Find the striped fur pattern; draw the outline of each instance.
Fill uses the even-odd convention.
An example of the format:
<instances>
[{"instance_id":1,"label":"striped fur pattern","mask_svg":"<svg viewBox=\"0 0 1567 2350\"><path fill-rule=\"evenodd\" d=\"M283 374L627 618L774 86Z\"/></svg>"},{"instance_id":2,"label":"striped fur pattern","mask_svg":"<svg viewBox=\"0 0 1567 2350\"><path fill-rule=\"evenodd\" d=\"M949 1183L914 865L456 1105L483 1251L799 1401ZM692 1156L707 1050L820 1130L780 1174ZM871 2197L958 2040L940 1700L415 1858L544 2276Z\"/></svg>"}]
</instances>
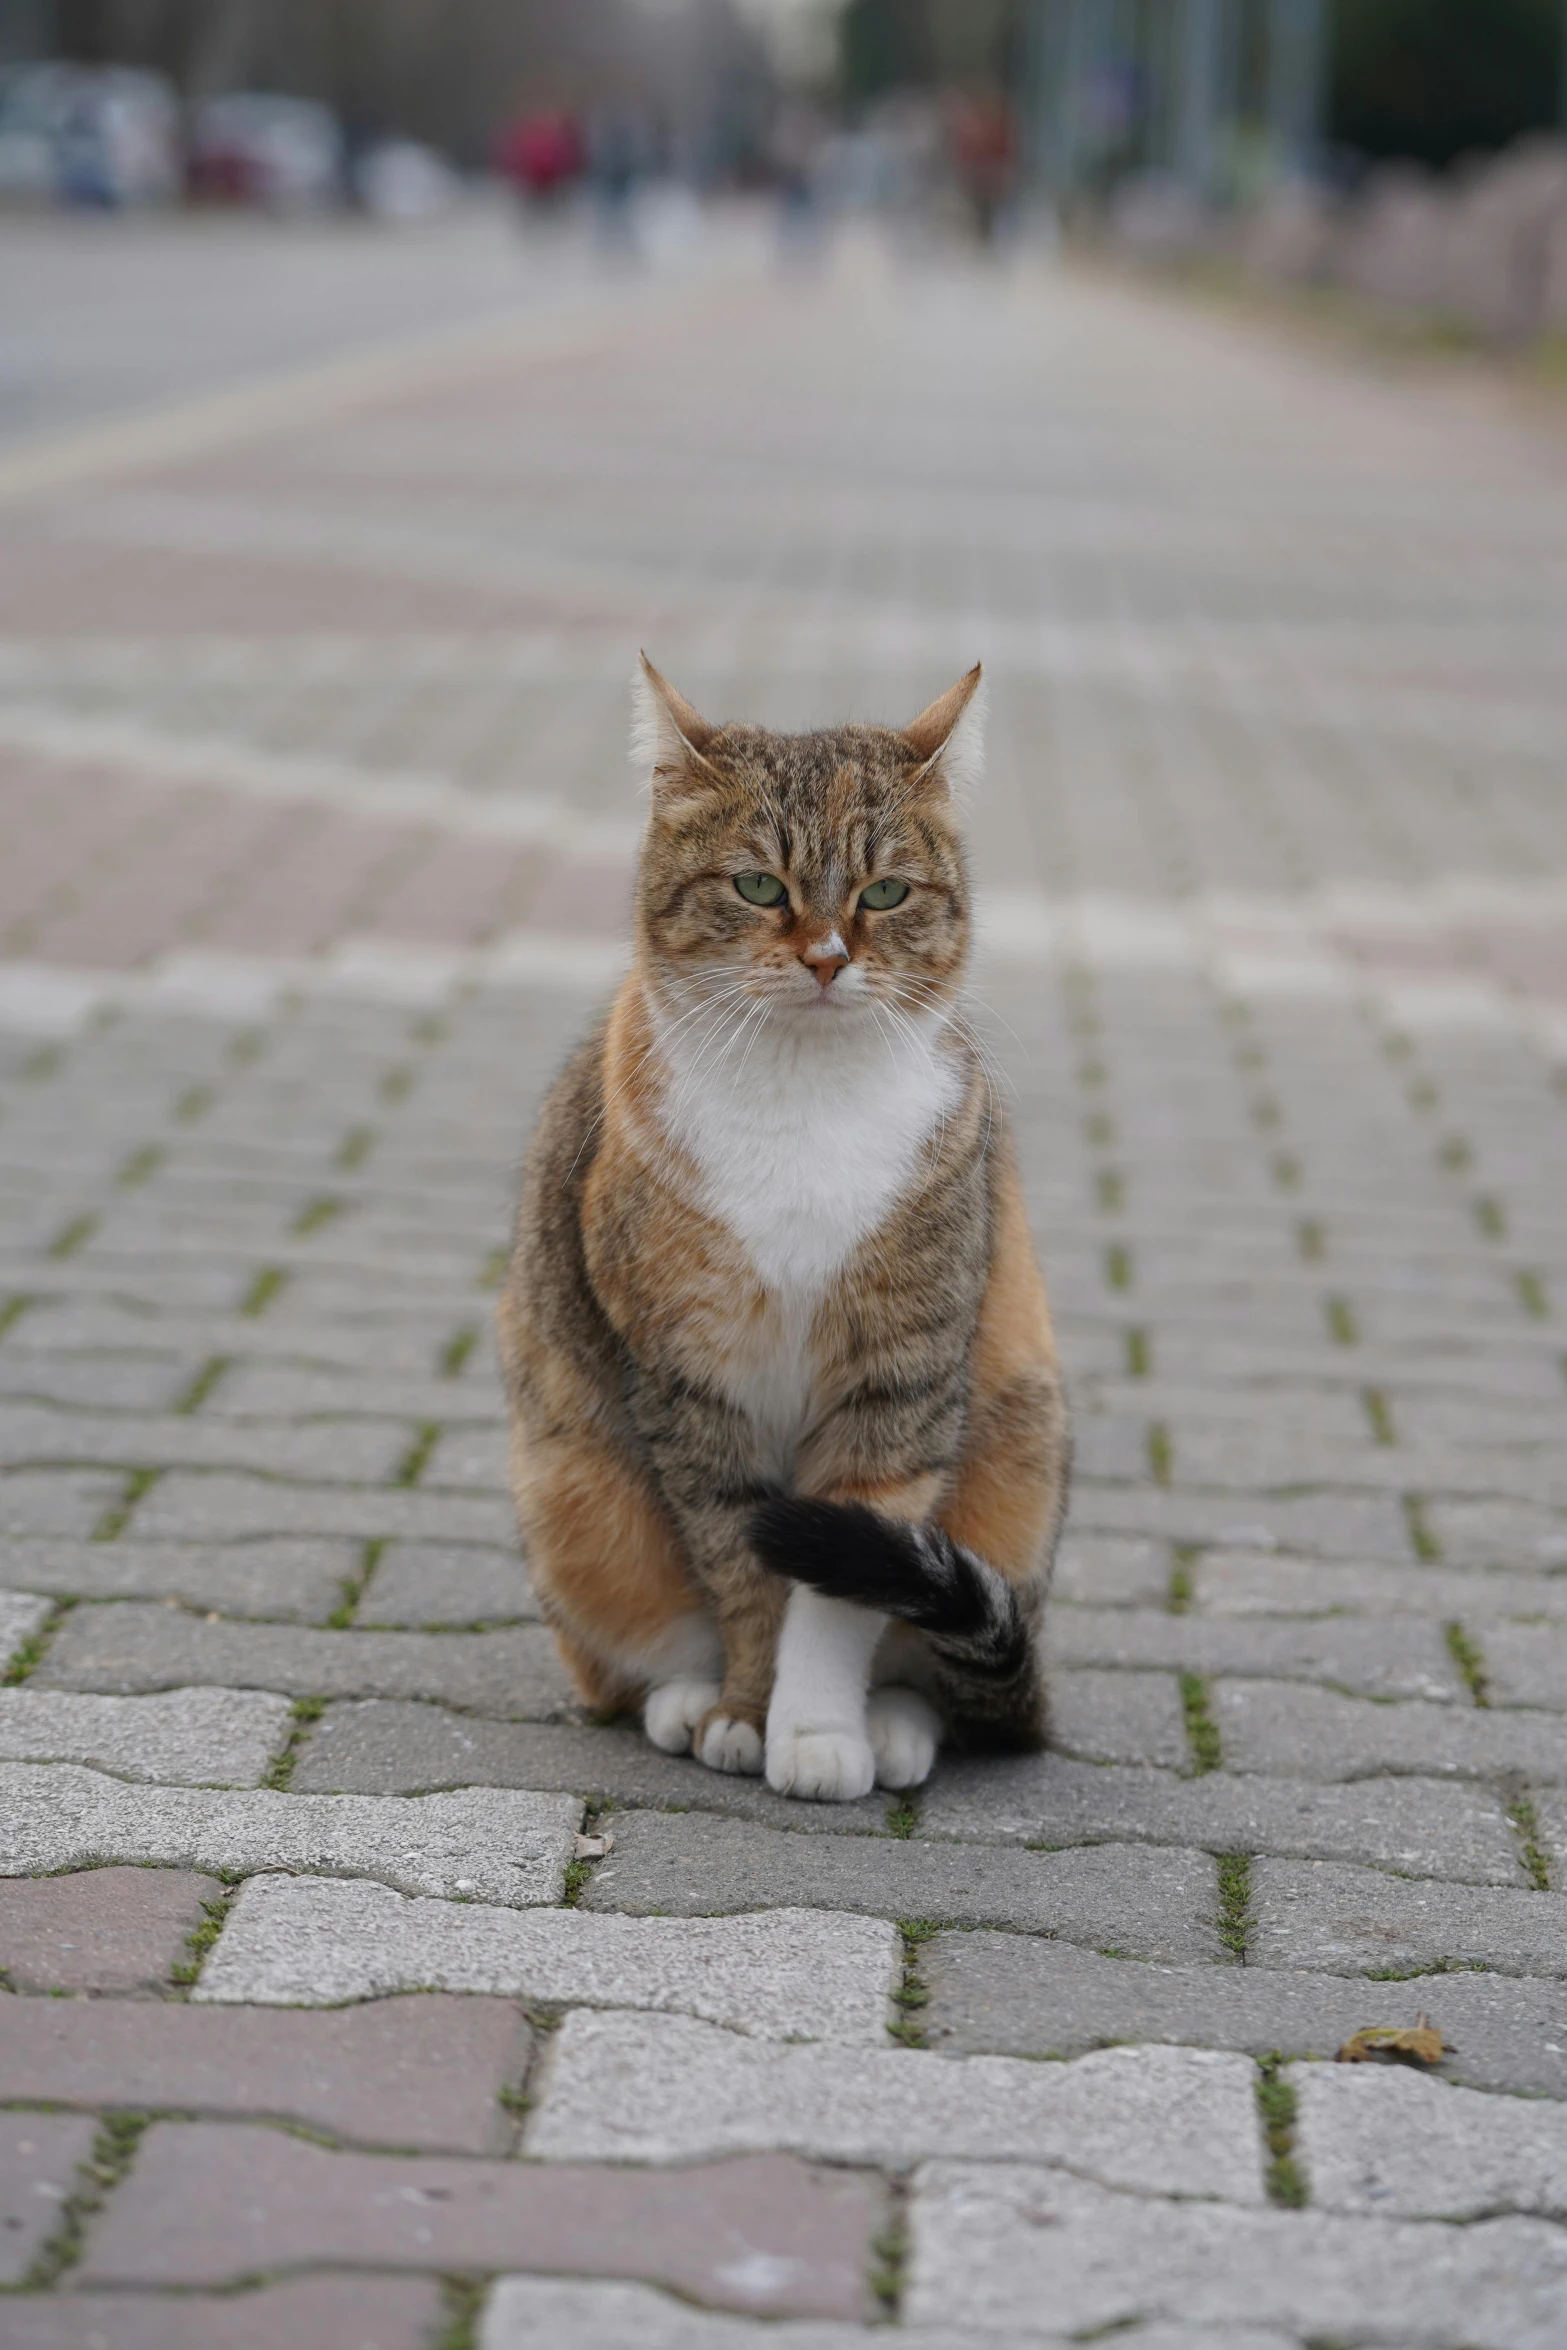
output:
<instances>
[{"instance_id":1,"label":"striped fur pattern","mask_svg":"<svg viewBox=\"0 0 1567 2350\"><path fill-rule=\"evenodd\" d=\"M783 1791L830 1798L923 1777L941 1734L1031 1744L1044 1735L1038 1623L1065 1493L1067 1446L1050 1322L1008 1137L961 1004L971 925L960 799L976 762L977 670L903 730L855 726L797 736L709 723L649 668L638 714L651 803L637 886L634 969L547 1099L529 1158L499 1322L513 1428L513 1488L540 1598L585 1698L606 1711L640 1703L653 1741L722 1769L762 1769Z\"/></svg>"}]
</instances>

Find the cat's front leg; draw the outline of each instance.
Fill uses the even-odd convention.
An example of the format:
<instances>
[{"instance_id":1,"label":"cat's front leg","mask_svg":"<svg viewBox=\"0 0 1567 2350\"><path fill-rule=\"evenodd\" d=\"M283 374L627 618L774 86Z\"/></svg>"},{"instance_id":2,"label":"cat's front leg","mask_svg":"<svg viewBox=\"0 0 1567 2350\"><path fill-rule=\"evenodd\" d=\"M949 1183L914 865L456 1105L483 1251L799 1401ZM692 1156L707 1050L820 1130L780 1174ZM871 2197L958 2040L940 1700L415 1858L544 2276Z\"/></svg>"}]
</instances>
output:
<instances>
[{"instance_id":1,"label":"cat's front leg","mask_svg":"<svg viewBox=\"0 0 1567 2350\"><path fill-rule=\"evenodd\" d=\"M872 1661L888 1618L796 1584L791 1592L779 1641L766 1729L766 1778L778 1793L819 1800L853 1800L869 1793L876 1779L876 1761L867 1722L867 1697Z\"/></svg>"}]
</instances>

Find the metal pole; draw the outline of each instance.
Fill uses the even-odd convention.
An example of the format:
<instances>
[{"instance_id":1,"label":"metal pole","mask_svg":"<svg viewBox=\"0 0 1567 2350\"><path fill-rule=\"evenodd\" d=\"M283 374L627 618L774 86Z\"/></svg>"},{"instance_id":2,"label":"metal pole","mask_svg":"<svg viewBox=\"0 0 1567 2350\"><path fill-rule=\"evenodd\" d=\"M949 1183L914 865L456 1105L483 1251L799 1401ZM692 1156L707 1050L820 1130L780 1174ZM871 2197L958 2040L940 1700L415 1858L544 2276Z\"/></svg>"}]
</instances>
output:
<instances>
[{"instance_id":1,"label":"metal pole","mask_svg":"<svg viewBox=\"0 0 1567 2350\"><path fill-rule=\"evenodd\" d=\"M1217 143L1220 46L1220 0L1180 0L1181 13L1178 76L1176 156L1178 174L1192 195L1204 200L1213 192Z\"/></svg>"},{"instance_id":2,"label":"metal pole","mask_svg":"<svg viewBox=\"0 0 1567 2350\"><path fill-rule=\"evenodd\" d=\"M1321 148L1327 49L1325 0L1271 0L1268 45L1268 124L1277 162L1287 172L1310 171Z\"/></svg>"}]
</instances>

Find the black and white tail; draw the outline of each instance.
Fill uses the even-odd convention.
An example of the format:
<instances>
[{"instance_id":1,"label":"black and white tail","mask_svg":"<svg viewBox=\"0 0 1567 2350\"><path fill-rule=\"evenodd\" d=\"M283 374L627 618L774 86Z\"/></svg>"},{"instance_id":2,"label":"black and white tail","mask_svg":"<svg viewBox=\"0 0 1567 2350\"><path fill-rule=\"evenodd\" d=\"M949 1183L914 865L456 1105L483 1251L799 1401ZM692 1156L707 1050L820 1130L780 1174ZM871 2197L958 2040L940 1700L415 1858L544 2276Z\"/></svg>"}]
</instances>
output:
<instances>
[{"instance_id":1,"label":"black and white tail","mask_svg":"<svg viewBox=\"0 0 1567 2350\"><path fill-rule=\"evenodd\" d=\"M926 1633L937 1656L966 1684L1012 1685L1029 1674L1032 1647L1030 1615L1024 1598L995 1568L940 1530L889 1519L868 1507L777 1495L758 1507L749 1525L752 1548L764 1566L827 1595L896 1617Z\"/></svg>"}]
</instances>

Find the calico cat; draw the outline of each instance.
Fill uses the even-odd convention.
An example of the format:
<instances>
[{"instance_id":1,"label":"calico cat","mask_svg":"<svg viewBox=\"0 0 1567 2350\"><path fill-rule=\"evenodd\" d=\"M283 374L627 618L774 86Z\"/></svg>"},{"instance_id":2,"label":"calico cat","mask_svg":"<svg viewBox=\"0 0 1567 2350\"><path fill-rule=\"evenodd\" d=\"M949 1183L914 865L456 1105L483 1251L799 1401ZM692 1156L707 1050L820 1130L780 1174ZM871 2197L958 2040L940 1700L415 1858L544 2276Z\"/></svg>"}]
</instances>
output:
<instances>
[{"instance_id":1,"label":"calico cat","mask_svg":"<svg viewBox=\"0 0 1567 2350\"><path fill-rule=\"evenodd\" d=\"M636 742L652 795L636 890L634 963L605 1021L582 1045L548 1097L528 1161L500 1319L517 1509L541 1603L584 1698L605 1711L640 1705L651 1742L804 1798L847 1799L924 1780L943 1733L1033 1746L1045 1728L1038 1626L1066 1489L1068 1440L1049 1316L1010 1146L959 999L970 943L970 899L959 813L979 760L978 667L902 731L857 725L797 736L707 723L643 658Z\"/></svg>"}]
</instances>

